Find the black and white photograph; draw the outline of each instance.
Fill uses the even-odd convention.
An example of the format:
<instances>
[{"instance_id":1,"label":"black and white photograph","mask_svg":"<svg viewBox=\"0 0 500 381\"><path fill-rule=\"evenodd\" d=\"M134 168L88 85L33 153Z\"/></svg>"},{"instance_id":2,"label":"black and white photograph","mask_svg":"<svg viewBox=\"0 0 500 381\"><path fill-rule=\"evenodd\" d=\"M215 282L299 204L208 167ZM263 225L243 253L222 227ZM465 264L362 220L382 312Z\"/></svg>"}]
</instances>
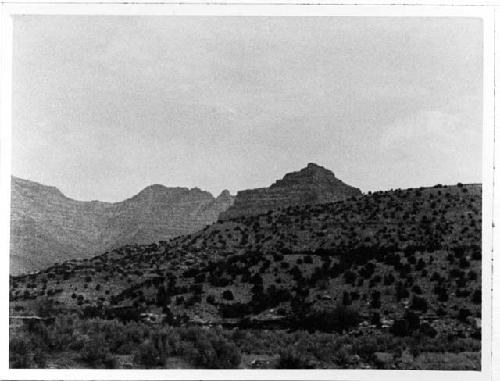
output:
<instances>
[{"instance_id":1,"label":"black and white photograph","mask_svg":"<svg viewBox=\"0 0 500 381\"><path fill-rule=\"evenodd\" d=\"M283 6L277 14L106 14L18 13L11 15L11 64L8 137L9 171L2 189L8 189L8 302L8 368L46 370L196 370L200 369L366 371L427 371L464 371L481 376L491 362L492 146L485 111L485 19L474 14L397 16L376 12L362 16L286 14Z\"/></svg>"}]
</instances>

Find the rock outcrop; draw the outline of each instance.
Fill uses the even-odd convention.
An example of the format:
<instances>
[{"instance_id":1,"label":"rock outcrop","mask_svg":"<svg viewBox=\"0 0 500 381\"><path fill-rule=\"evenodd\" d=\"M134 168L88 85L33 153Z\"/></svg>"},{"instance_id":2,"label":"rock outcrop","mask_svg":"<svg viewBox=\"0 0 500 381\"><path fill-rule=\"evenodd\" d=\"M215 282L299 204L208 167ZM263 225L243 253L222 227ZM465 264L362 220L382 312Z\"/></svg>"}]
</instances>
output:
<instances>
[{"instance_id":1,"label":"rock outcrop","mask_svg":"<svg viewBox=\"0 0 500 381\"><path fill-rule=\"evenodd\" d=\"M260 188L242 191L238 192L233 205L226 211L220 215L220 220L225 220L247 215L255 215L264 213L270 210L293 205L317 204L340 201L355 196L361 195L361 191L344 183L335 177L334 173L325 168L310 162L303 170L286 174L282 179L277 181L268 188Z\"/></svg>"},{"instance_id":2,"label":"rock outcrop","mask_svg":"<svg viewBox=\"0 0 500 381\"><path fill-rule=\"evenodd\" d=\"M78 201L68 198L56 188L17 178L12 176L11 229L11 257L10 267L12 275L41 269L57 262L75 258L86 258L114 248L129 244L146 244L194 232L216 221L220 213L226 210L233 203L233 197L225 190L215 199L210 193L196 188L169 188L162 185L153 185L146 188L133 197L121 202L111 203L95 201L87 202Z\"/></svg>"}]
</instances>

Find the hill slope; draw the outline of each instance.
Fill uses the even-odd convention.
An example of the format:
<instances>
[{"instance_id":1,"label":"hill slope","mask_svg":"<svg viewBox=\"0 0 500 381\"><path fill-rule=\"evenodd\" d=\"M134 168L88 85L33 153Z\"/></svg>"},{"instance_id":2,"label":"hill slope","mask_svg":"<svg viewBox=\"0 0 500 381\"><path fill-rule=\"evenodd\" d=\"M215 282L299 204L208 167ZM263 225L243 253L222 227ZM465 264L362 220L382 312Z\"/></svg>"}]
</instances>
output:
<instances>
[{"instance_id":1,"label":"hill slope","mask_svg":"<svg viewBox=\"0 0 500 381\"><path fill-rule=\"evenodd\" d=\"M17 274L41 269L55 263L74 258L87 258L110 249L133 243L146 243L166 239L198 230L215 221L221 213L232 204L233 199L226 190L216 199L209 193L196 188L170 188L160 185L149 186L133 197L121 202L113 203L95 201L87 202L78 201L68 198L56 188L17 178L12 176L11 229L11 274Z\"/></svg>"},{"instance_id":2,"label":"hill slope","mask_svg":"<svg viewBox=\"0 0 500 381\"><path fill-rule=\"evenodd\" d=\"M460 185L379 192L334 203L286 207L255 216L247 216L216 222L199 232L158 244L127 246L84 261L70 261L36 274L11 279L11 300L14 305L26 306L41 296L48 295L66 308L81 309L95 305L99 310L125 306L139 312L170 312L178 318L207 323L230 318L272 322L284 318L288 325L306 322L311 313L342 305L354 308L366 319L380 318L394 322L410 311L430 322L439 335L458 334L464 337L476 334L473 318L480 318L481 304L481 185Z\"/></svg>"}]
</instances>

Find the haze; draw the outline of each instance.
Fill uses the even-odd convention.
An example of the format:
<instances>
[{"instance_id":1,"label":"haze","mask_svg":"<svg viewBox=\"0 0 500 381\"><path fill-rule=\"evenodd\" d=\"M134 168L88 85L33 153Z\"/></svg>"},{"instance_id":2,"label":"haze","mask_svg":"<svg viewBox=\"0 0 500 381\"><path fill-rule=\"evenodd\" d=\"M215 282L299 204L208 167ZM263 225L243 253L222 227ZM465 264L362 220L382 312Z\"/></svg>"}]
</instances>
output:
<instances>
[{"instance_id":1,"label":"haze","mask_svg":"<svg viewBox=\"0 0 500 381\"><path fill-rule=\"evenodd\" d=\"M482 104L482 25L480 19L448 18L230 17L74 16L16 16L14 23L12 174L57 187L69 197L82 200L118 201L132 196L147 185L158 183L168 186L199 187L216 194L227 188L234 194L239 190L265 186L312 161L332 170L343 181L364 191L464 182L481 182Z\"/></svg>"}]
</instances>

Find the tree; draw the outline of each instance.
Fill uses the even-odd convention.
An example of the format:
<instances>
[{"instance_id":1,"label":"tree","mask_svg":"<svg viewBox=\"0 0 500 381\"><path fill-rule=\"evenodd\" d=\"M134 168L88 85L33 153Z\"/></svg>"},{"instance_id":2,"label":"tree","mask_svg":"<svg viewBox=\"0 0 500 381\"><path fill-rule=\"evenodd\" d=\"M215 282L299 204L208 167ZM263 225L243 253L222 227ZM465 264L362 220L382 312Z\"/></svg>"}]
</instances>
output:
<instances>
[{"instance_id":1,"label":"tree","mask_svg":"<svg viewBox=\"0 0 500 381\"><path fill-rule=\"evenodd\" d=\"M343 294L342 304L343 306L347 306L352 304L352 299L350 295L347 291L344 291Z\"/></svg>"},{"instance_id":2,"label":"tree","mask_svg":"<svg viewBox=\"0 0 500 381\"><path fill-rule=\"evenodd\" d=\"M411 305L411 309L418 310L423 312L427 312L428 306L426 299L423 298L418 296L414 295L412 299Z\"/></svg>"},{"instance_id":3,"label":"tree","mask_svg":"<svg viewBox=\"0 0 500 381\"><path fill-rule=\"evenodd\" d=\"M381 303L380 298L381 294L380 291L376 290L374 290L371 295L370 307L373 308L379 308L381 307Z\"/></svg>"},{"instance_id":4,"label":"tree","mask_svg":"<svg viewBox=\"0 0 500 381\"><path fill-rule=\"evenodd\" d=\"M350 284L354 284L354 283L356 279L356 275L353 271L349 270L348 270L344 273L344 277L345 283Z\"/></svg>"},{"instance_id":5,"label":"tree","mask_svg":"<svg viewBox=\"0 0 500 381\"><path fill-rule=\"evenodd\" d=\"M170 298L164 286L162 284L158 289L158 291L156 297L156 304L159 306L168 305L170 302Z\"/></svg>"},{"instance_id":6,"label":"tree","mask_svg":"<svg viewBox=\"0 0 500 381\"><path fill-rule=\"evenodd\" d=\"M226 300L234 300L234 296L232 292L229 290L224 290L222 294L222 298Z\"/></svg>"},{"instance_id":7,"label":"tree","mask_svg":"<svg viewBox=\"0 0 500 381\"><path fill-rule=\"evenodd\" d=\"M481 291L479 290L475 290L472 296L472 302L477 305L480 305L482 300Z\"/></svg>"}]
</instances>

